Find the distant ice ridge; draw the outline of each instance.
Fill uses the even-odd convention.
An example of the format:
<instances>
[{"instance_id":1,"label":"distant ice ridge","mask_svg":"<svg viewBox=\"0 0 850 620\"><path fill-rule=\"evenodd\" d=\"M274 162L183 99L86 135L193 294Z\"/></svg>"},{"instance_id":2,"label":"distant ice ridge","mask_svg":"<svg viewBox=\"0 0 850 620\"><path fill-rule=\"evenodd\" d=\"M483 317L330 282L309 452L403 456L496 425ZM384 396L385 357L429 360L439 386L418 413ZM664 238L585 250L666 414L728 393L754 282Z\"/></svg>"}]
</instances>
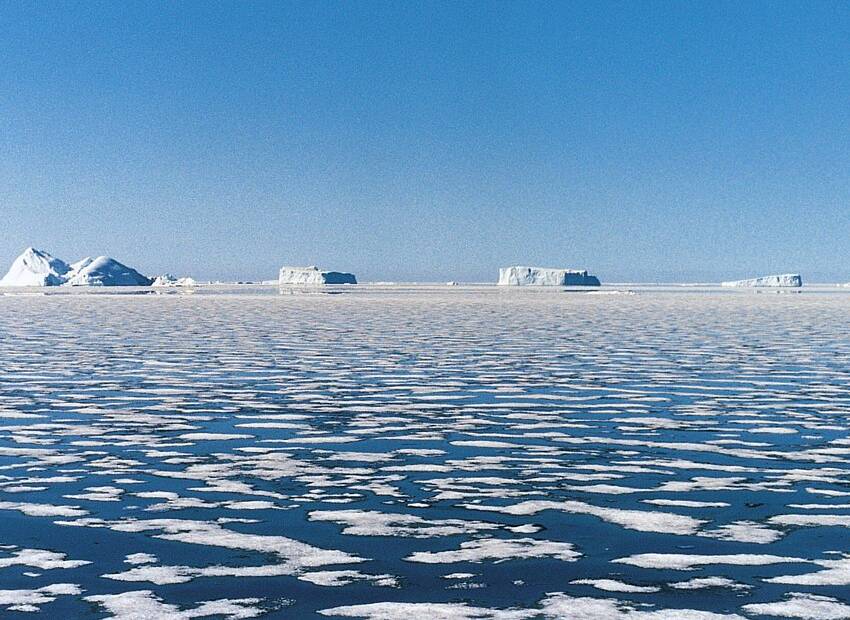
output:
<instances>
[{"instance_id":1,"label":"distant ice ridge","mask_svg":"<svg viewBox=\"0 0 850 620\"><path fill-rule=\"evenodd\" d=\"M188 287L195 286L197 283L192 277L184 277L178 278L170 274L164 274L162 275L156 276L151 284L152 287Z\"/></svg>"},{"instance_id":2,"label":"distant ice ridge","mask_svg":"<svg viewBox=\"0 0 850 620\"><path fill-rule=\"evenodd\" d=\"M598 278L588 274L587 270L579 270L517 266L500 268L498 285L511 286L601 286Z\"/></svg>"},{"instance_id":3,"label":"distant ice ridge","mask_svg":"<svg viewBox=\"0 0 850 620\"><path fill-rule=\"evenodd\" d=\"M780 274L742 280L722 282L722 287L802 287L802 278L800 274Z\"/></svg>"},{"instance_id":4,"label":"distant ice ridge","mask_svg":"<svg viewBox=\"0 0 850 620\"><path fill-rule=\"evenodd\" d=\"M13 263L9 271L0 282L0 286L149 286L152 280L133 269L109 257L101 256L93 259L88 257L70 265L46 252L29 247Z\"/></svg>"},{"instance_id":5,"label":"distant ice ridge","mask_svg":"<svg viewBox=\"0 0 850 620\"><path fill-rule=\"evenodd\" d=\"M315 266L307 267L282 267L280 270L278 283L282 285L314 285L337 284L357 284L355 275L350 273L331 271L324 271Z\"/></svg>"}]
</instances>

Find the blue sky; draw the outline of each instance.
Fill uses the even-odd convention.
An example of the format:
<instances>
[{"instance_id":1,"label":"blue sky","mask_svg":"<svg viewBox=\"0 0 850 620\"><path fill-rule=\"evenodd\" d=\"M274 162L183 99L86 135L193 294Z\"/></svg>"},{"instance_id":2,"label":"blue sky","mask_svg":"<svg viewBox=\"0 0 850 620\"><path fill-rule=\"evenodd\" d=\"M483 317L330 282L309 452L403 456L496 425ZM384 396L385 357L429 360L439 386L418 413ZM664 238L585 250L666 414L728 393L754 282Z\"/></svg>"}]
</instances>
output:
<instances>
[{"instance_id":1,"label":"blue sky","mask_svg":"<svg viewBox=\"0 0 850 620\"><path fill-rule=\"evenodd\" d=\"M68 260L107 253L147 273L172 272L201 278L272 279L281 264L313 264L356 272L362 280L495 280L498 266L513 263L588 268L604 280L701 281L798 270L810 280L850 282L850 6L831 2L63 2L0 2L0 269L30 244Z\"/></svg>"}]
</instances>

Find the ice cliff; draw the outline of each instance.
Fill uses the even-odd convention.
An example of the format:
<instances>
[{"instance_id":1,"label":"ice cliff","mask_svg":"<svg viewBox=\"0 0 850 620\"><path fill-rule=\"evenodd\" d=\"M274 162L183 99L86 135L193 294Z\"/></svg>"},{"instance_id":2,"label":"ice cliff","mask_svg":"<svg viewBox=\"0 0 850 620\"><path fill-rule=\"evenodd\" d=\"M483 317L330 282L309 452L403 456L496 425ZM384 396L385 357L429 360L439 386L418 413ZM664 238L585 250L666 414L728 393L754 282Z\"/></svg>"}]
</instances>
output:
<instances>
[{"instance_id":1,"label":"ice cliff","mask_svg":"<svg viewBox=\"0 0 850 620\"><path fill-rule=\"evenodd\" d=\"M511 286L600 286L599 278L588 274L587 270L577 270L516 266L500 268L498 285Z\"/></svg>"},{"instance_id":2,"label":"ice cliff","mask_svg":"<svg viewBox=\"0 0 850 620\"><path fill-rule=\"evenodd\" d=\"M282 285L314 285L337 284L357 284L355 275L350 273L331 271L324 271L315 266L308 267L284 267L280 268L278 283Z\"/></svg>"},{"instance_id":3,"label":"ice cliff","mask_svg":"<svg viewBox=\"0 0 850 620\"><path fill-rule=\"evenodd\" d=\"M722 286L727 287L802 287L802 279L800 274L780 274L742 280L722 282Z\"/></svg>"}]
</instances>

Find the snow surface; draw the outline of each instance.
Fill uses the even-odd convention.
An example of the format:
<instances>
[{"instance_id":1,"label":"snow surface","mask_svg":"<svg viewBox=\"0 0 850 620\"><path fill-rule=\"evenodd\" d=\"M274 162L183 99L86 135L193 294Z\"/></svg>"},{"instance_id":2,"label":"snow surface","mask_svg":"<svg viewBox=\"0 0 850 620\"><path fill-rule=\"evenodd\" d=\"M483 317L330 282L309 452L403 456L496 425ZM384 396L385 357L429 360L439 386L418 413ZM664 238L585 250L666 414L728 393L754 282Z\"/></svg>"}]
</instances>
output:
<instances>
[{"instance_id":1,"label":"snow surface","mask_svg":"<svg viewBox=\"0 0 850 620\"><path fill-rule=\"evenodd\" d=\"M500 268L498 285L511 286L599 286L600 282L597 277L588 274L587 270L579 270L517 266Z\"/></svg>"},{"instance_id":2,"label":"snow surface","mask_svg":"<svg viewBox=\"0 0 850 620\"><path fill-rule=\"evenodd\" d=\"M58 286L62 285L77 286L147 286L151 284L151 280L133 269L109 257L101 256L93 259L88 257L69 265L45 252L29 247L13 263L9 271L0 282L0 286Z\"/></svg>"},{"instance_id":3,"label":"snow surface","mask_svg":"<svg viewBox=\"0 0 850 620\"><path fill-rule=\"evenodd\" d=\"M800 274L780 274L742 280L722 282L721 286L728 287L802 287L802 278Z\"/></svg>"},{"instance_id":4,"label":"snow surface","mask_svg":"<svg viewBox=\"0 0 850 620\"><path fill-rule=\"evenodd\" d=\"M278 283L282 285L314 285L337 284L357 284L355 275L350 273L331 271L324 271L315 266L303 267L285 267L280 268Z\"/></svg>"}]
</instances>

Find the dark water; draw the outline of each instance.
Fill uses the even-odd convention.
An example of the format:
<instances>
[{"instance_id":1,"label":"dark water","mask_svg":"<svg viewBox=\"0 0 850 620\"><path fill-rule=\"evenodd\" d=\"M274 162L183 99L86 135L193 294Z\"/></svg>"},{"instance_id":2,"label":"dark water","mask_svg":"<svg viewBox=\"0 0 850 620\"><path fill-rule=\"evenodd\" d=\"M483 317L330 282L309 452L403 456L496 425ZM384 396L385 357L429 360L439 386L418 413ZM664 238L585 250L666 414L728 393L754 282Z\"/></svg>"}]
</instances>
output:
<instances>
[{"instance_id":1,"label":"dark water","mask_svg":"<svg viewBox=\"0 0 850 620\"><path fill-rule=\"evenodd\" d=\"M850 433L850 294L755 295L750 292L640 290L637 295L592 295L555 291L367 287L340 294L281 294L272 289L165 295L0 296L0 545L0 617L37 613L52 618L306 618L316 616L386 618L565 618L632 619L745 617L850 618Z\"/></svg>"}]
</instances>

